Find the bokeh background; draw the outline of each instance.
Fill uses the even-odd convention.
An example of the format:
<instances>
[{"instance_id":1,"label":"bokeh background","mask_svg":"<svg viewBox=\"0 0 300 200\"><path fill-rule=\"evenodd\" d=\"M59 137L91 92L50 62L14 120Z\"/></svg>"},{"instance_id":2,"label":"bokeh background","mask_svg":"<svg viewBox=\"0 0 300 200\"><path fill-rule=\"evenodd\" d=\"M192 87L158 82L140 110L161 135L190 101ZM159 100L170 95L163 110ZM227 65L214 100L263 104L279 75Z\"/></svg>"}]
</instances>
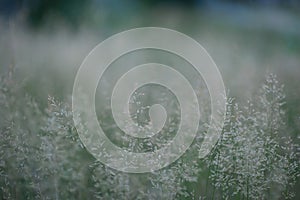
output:
<instances>
[{"instance_id":1,"label":"bokeh background","mask_svg":"<svg viewBox=\"0 0 300 200\"><path fill-rule=\"evenodd\" d=\"M296 105L289 111L294 117L299 111L299 86L298 82L300 73L300 16L299 12L300 4L298 0L248 0L244 1L232 0L181 0L147 0L139 1L129 0L123 1L117 0L57 1L21 0L17 1L1 0L0 8L1 22L0 20L1 68L2 72L8 69L10 65L14 65L17 72L26 82L31 93L38 95L45 100L47 95L57 95L61 97L71 92L73 82L76 72L87 53L100 42L112 35L128 29L146 26L156 26L174 29L182 32L194 38L203 45L219 67L224 79L226 87L235 96L242 98L251 95L258 82L263 79L266 72L274 72L286 86L286 90L289 92L288 99L290 103ZM291 119L291 123L299 119ZM40 87L31 87L36 85Z\"/></svg>"}]
</instances>

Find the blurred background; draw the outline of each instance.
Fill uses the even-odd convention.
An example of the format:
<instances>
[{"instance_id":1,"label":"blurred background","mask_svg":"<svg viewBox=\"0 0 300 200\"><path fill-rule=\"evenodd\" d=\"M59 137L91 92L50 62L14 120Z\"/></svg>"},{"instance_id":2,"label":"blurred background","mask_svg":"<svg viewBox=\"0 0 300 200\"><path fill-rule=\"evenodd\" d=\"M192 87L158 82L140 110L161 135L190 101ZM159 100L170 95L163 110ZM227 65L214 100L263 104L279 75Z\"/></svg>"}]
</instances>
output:
<instances>
[{"instance_id":1,"label":"blurred background","mask_svg":"<svg viewBox=\"0 0 300 200\"><path fill-rule=\"evenodd\" d=\"M76 72L87 53L100 42L112 35L128 29L146 26L155 26L164 27L180 31L196 39L210 54L220 69L224 78L225 84L231 94L240 98L249 97L266 72L275 72L286 86L290 103L297 105L300 99L298 79L300 74L300 0L247 0L243 1L235 0L145 0L99 0L75 1L67 0L63 1L55 0L1 0L0 7L0 56L1 72L8 70L10 65L14 65L16 72L24 81L31 93L39 96L46 102L47 95L56 95L62 98L71 94L72 85ZM299 105L290 110L291 114L299 113ZM32 86L39 85L38 89Z\"/></svg>"},{"instance_id":2,"label":"blurred background","mask_svg":"<svg viewBox=\"0 0 300 200\"><path fill-rule=\"evenodd\" d=\"M264 79L265 73L275 72L286 87L288 103L291 107L288 111L290 118L289 122L299 130L300 96L299 92L300 60L300 0L247 0L243 1L235 0L156 0L90 0L84 1L72 0L0 0L0 66L1 73L13 65L17 75L23 80L29 92L40 97L46 105L48 94L64 98L71 94L73 81L77 70L88 52L99 43L113 34L132 28L147 26L155 26L164 27L180 31L196 39L208 52L212 57L221 71L227 88L231 95L241 99L251 96L260 80Z\"/></svg>"},{"instance_id":3,"label":"blurred background","mask_svg":"<svg viewBox=\"0 0 300 200\"><path fill-rule=\"evenodd\" d=\"M0 74L9 73L13 71L16 78L23 84L26 91L40 101L42 106L46 107L48 95L54 96L61 100L70 100L74 78L81 63L90 50L102 41L112 35L133 28L148 26L164 27L179 31L190 36L199 42L209 53L219 68L223 77L226 88L230 96L234 97L240 101L250 98L265 78L265 73L275 73L281 83L285 85L285 90L287 101L288 126L293 128L294 138L299 135L300 127L300 0L153 0L63 0L0 0ZM295 198L300 197L299 190Z\"/></svg>"}]
</instances>

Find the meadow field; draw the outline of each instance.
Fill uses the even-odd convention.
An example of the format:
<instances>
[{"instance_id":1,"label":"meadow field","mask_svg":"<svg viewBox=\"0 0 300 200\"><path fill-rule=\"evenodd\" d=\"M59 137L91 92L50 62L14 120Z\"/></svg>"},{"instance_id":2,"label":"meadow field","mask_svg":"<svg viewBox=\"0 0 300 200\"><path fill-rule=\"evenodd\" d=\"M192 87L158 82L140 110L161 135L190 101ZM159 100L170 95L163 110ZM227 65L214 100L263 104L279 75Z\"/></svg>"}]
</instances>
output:
<instances>
[{"instance_id":1,"label":"meadow field","mask_svg":"<svg viewBox=\"0 0 300 200\"><path fill-rule=\"evenodd\" d=\"M157 6L141 5L133 1L129 4L115 0L110 2L106 1L92 1L90 6L78 8L74 19L50 12L42 18L30 18L27 10L22 10L11 16L1 16L0 21L0 189L0 199L253 199L300 199L299 163L300 135L300 9L296 7L265 6L234 3L218 3L207 6L198 5L193 7L171 4ZM202 99L203 120L199 127L198 134L190 148L179 159L163 169L147 173L126 173L113 169L98 161L89 153L79 137L73 120L72 103L73 85L77 71L85 58L94 47L110 36L126 30L141 27L162 27L179 31L193 38L205 48L220 70L226 90L226 107L225 120L220 139L211 152L204 158L199 157L199 149L205 133L210 112L207 88L201 77L191 77L198 97ZM108 71L102 87L98 85L96 97L96 107L98 120L108 136L114 143L129 151L147 152L159 148L172 138L177 129L180 118L180 105L169 93L158 87L141 88L134 98L139 100L132 102L131 112L143 111L140 114L132 113L138 124L149 124L149 108L144 111L139 104L149 105L157 96L167 110L169 122L163 130L171 136L156 137L158 144L148 144L150 140L143 141L124 137L115 123L107 100L109 92L114 83L114 74L120 74L127 65L151 58L168 63L169 54L150 50L136 55L128 55L129 61L124 58L114 64L112 71ZM193 74L188 65L172 57L170 62L187 75Z\"/></svg>"}]
</instances>

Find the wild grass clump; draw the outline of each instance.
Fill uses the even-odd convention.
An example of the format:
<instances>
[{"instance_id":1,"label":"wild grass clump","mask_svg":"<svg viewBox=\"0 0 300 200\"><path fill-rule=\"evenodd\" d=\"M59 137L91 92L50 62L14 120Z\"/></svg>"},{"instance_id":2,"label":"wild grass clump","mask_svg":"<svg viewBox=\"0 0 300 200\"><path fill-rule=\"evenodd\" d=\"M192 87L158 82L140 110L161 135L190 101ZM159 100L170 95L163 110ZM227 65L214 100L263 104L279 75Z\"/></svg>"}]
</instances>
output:
<instances>
[{"instance_id":1,"label":"wild grass clump","mask_svg":"<svg viewBox=\"0 0 300 200\"><path fill-rule=\"evenodd\" d=\"M40 106L38 102L24 92L23 86L18 84L10 75L0 79L0 129L1 133L0 148L0 199L7 199L283 199L293 198L294 185L299 175L299 156L297 150L297 143L293 142L292 136L287 127L285 109L285 98L282 87L274 75L268 75L265 83L253 99L242 105L230 98L227 102L227 110L225 124L221 138L209 156L204 160L200 160L197 155L202 140L201 136L197 137L190 149L178 160L168 167L152 173L140 174L128 174L111 169L96 161L85 149L79 138L74 125L70 103L62 103L51 97L48 98L48 105L45 109Z\"/></svg>"},{"instance_id":2,"label":"wild grass clump","mask_svg":"<svg viewBox=\"0 0 300 200\"><path fill-rule=\"evenodd\" d=\"M296 150L296 144L293 144L291 134L287 131L285 109L285 96L283 92L283 86L279 84L275 75L271 74L266 77L266 80L254 98L242 106L238 105L233 99L229 100L226 116L226 120L222 136L213 153L209 163L210 169L210 179L213 185L212 194L212 198L229 199L290 199L294 197L291 188L299 174L299 162Z\"/></svg>"}]
</instances>

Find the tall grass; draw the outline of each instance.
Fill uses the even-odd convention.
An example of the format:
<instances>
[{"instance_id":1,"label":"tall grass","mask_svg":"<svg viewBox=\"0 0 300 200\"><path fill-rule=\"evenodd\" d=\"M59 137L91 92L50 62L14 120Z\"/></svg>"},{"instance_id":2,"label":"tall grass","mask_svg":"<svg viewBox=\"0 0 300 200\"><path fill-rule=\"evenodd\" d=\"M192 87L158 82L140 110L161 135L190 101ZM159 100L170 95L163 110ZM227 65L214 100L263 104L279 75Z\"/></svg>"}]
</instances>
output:
<instances>
[{"instance_id":1,"label":"tall grass","mask_svg":"<svg viewBox=\"0 0 300 200\"><path fill-rule=\"evenodd\" d=\"M222 137L215 149L211 165L210 178L214 187L217 189L219 198L226 199L278 199L282 198L287 199L294 198L290 186L294 184L296 179L299 174L299 156L296 155L296 144L293 144L290 134L286 126L286 119L284 107L285 102L284 98L283 87L277 80L275 75L271 74L266 77L265 82L253 99L249 101L243 106L238 105L234 100L230 100L228 105L227 118Z\"/></svg>"},{"instance_id":2,"label":"tall grass","mask_svg":"<svg viewBox=\"0 0 300 200\"><path fill-rule=\"evenodd\" d=\"M203 160L197 159L198 148L201 143L201 137L197 137L193 145L178 161L163 169L152 173L142 174L127 174L113 170L96 161L85 149L80 141L73 123L71 109L69 104L58 101L51 97L48 98L48 106L46 110L42 109L38 102L24 92L22 85L11 76L3 76L0 81L0 129L1 133L0 148L0 199L7 199L289 199L293 198L294 185L299 175L299 159L297 142L293 141L286 123L284 89L277 80L276 75L267 75L265 82L254 97L243 105L232 99L227 100L227 107L226 120L221 139L208 157Z\"/></svg>"}]
</instances>

